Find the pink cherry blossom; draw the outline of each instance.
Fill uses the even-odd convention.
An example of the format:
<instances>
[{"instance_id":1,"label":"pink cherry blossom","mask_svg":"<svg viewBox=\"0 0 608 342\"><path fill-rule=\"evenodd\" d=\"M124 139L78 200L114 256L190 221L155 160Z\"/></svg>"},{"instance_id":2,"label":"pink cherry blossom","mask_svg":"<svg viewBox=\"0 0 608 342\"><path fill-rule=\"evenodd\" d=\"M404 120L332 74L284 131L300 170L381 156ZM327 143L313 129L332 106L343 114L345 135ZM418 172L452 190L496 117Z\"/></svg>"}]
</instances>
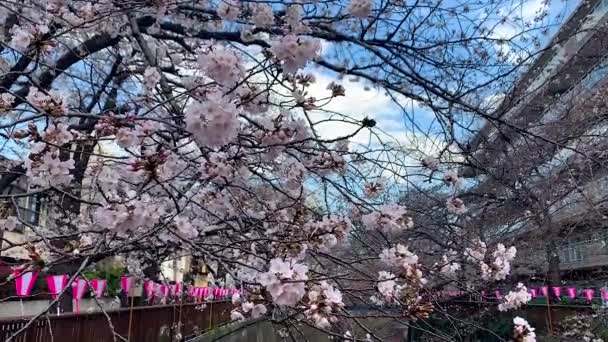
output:
<instances>
[{"instance_id":1,"label":"pink cherry blossom","mask_svg":"<svg viewBox=\"0 0 608 342\"><path fill-rule=\"evenodd\" d=\"M362 216L362 221L368 230L378 230L387 233L397 233L413 227L414 223L412 218L407 215L407 211L405 207L397 204L382 205L378 210Z\"/></svg>"},{"instance_id":2,"label":"pink cherry blossom","mask_svg":"<svg viewBox=\"0 0 608 342\"><path fill-rule=\"evenodd\" d=\"M443 179L446 184L451 185L455 187L461 185L463 179L459 177L458 174L457 170L449 170L445 172Z\"/></svg>"},{"instance_id":3,"label":"pink cherry blossom","mask_svg":"<svg viewBox=\"0 0 608 342\"><path fill-rule=\"evenodd\" d=\"M317 39L293 35L295 34L289 34L272 43L271 51L281 63L285 73L294 73L305 66L307 62L318 56L321 48L320 41Z\"/></svg>"},{"instance_id":4,"label":"pink cherry blossom","mask_svg":"<svg viewBox=\"0 0 608 342\"><path fill-rule=\"evenodd\" d=\"M267 291L271 294L274 303L278 305L285 305L290 306L295 305L298 301L302 299L305 294L305 282L308 278L307 274L308 270L307 266L299 264L292 260L284 260L279 258L271 259L269 271L265 273L261 273L258 277L258 281L261 285L266 287Z\"/></svg>"},{"instance_id":5,"label":"pink cherry blossom","mask_svg":"<svg viewBox=\"0 0 608 342\"><path fill-rule=\"evenodd\" d=\"M304 312L304 314L309 321L313 322L314 325L320 328L329 328L333 322L337 322L337 317L333 314L341 309L344 305L341 292L325 281L321 281L319 285L314 285L308 293L308 299L307 308Z\"/></svg>"},{"instance_id":6,"label":"pink cherry blossom","mask_svg":"<svg viewBox=\"0 0 608 342\"><path fill-rule=\"evenodd\" d=\"M510 291L504 298L504 302L498 305L499 311L506 311L520 308L524 304L528 303L532 298L532 297L528 290L522 283L518 283L516 291Z\"/></svg>"},{"instance_id":7,"label":"pink cherry blossom","mask_svg":"<svg viewBox=\"0 0 608 342\"><path fill-rule=\"evenodd\" d=\"M144 84L145 90L149 92L153 90L160 80L161 76L159 72L156 67L149 67L145 69L143 77L144 77Z\"/></svg>"},{"instance_id":8,"label":"pink cherry blossom","mask_svg":"<svg viewBox=\"0 0 608 342\"><path fill-rule=\"evenodd\" d=\"M216 93L212 93L203 102L193 101L186 110L185 120L189 131L193 134L195 140L205 147L219 147L228 144L236 138L239 126L238 111L235 105L227 99Z\"/></svg>"},{"instance_id":9,"label":"pink cherry blossom","mask_svg":"<svg viewBox=\"0 0 608 342\"><path fill-rule=\"evenodd\" d=\"M252 19L255 26L265 28L272 26L274 22L274 15L271 6L265 3L257 3L252 5Z\"/></svg>"},{"instance_id":10,"label":"pink cherry blossom","mask_svg":"<svg viewBox=\"0 0 608 342\"><path fill-rule=\"evenodd\" d=\"M459 198L453 197L454 198L449 198L446 203L446 206L449 212L453 214L460 215L461 215L467 212L467 209L463 201Z\"/></svg>"},{"instance_id":11,"label":"pink cherry blossom","mask_svg":"<svg viewBox=\"0 0 608 342\"><path fill-rule=\"evenodd\" d=\"M527 342L536 342L536 338L535 329L530 326L528 322L524 319L520 317L516 317L513 319L514 325L513 333L514 331L514 337L516 341Z\"/></svg>"},{"instance_id":12,"label":"pink cherry blossom","mask_svg":"<svg viewBox=\"0 0 608 342\"><path fill-rule=\"evenodd\" d=\"M215 46L209 52L200 52L198 59L198 63L205 76L209 77L217 82L221 85L230 87L237 83L243 76L244 71L241 65L241 61L236 54L228 49L221 46Z\"/></svg>"},{"instance_id":13,"label":"pink cherry blossom","mask_svg":"<svg viewBox=\"0 0 608 342\"><path fill-rule=\"evenodd\" d=\"M12 37L9 45L15 49L21 52L25 52L31 43L34 38L32 33L26 30L19 26L15 26L12 30Z\"/></svg>"},{"instance_id":14,"label":"pink cherry blossom","mask_svg":"<svg viewBox=\"0 0 608 342\"><path fill-rule=\"evenodd\" d=\"M8 217L1 219L0 220L0 230L5 230L12 231L16 229L20 223L17 217L13 216L8 216Z\"/></svg>"},{"instance_id":15,"label":"pink cherry blossom","mask_svg":"<svg viewBox=\"0 0 608 342\"><path fill-rule=\"evenodd\" d=\"M231 21L236 21L241 13L240 5L239 1L235 0L220 1L217 11L217 14L223 19Z\"/></svg>"}]
</instances>

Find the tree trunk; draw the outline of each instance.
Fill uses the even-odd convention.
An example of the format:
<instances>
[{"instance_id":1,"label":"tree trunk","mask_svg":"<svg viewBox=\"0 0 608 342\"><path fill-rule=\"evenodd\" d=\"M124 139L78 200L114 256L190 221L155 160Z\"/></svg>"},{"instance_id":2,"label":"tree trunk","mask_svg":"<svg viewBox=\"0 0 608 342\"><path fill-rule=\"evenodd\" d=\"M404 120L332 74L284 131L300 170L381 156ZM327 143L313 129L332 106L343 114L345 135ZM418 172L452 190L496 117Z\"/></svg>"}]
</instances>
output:
<instances>
[{"instance_id":1,"label":"tree trunk","mask_svg":"<svg viewBox=\"0 0 608 342\"><path fill-rule=\"evenodd\" d=\"M560 264L560 260L557 245L555 239L551 239L547 247L547 258L548 266L547 277L547 281L550 285L555 286L559 286L561 283Z\"/></svg>"}]
</instances>

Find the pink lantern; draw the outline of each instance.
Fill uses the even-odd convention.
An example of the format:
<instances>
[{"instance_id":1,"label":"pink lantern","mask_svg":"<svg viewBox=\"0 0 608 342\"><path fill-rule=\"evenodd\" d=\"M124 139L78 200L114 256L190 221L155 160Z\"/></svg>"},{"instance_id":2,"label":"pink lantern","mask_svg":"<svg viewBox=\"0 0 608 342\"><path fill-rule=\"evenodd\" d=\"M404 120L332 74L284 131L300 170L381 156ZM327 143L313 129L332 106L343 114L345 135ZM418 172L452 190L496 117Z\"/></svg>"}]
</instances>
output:
<instances>
[{"instance_id":1,"label":"pink lantern","mask_svg":"<svg viewBox=\"0 0 608 342\"><path fill-rule=\"evenodd\" d=\"M495 293L497 299L501 299L502 298L501 294L499 290L496 290Z\"/></svg>"},{"instance_id":2,"label":"pink lantern","mask_svg":"<svg viewBox=\"0 0 608 342\"><path fill-rule=\"evenodd\" d=\"M32 272L20 273L19 271L15 271L13 274L15 277L15 283L17 296L22 297L28 296L30 295L38 275L38 272Z\"/></svg>"},{"instance_id":3,"label":"pink lantern","mask_svg":"<svg viewBox=\"0 0 608 342\"><path fill-rule=\"evenodd\" d=\"M561 296L562 288L560 287L552 287L553 294L557 297L559 298Z\"/></svg>"},{"instance_id":4,"label":"pink lantern","mask_svg":"<svg viewBox=\"0 0 608 342\"><path fill-rule=\"evenodd\" d=\"M48 288L52 298L56 299L59 294L64 290L67 285L68 279L68 275L56 275L52 276L48 276L47 278L47 282Z\"/></svg>"},{"instance_id":5,"label":"pink lantern","mask_svg":"<svg viewBox=\"0 0 608 342\"><path fill-rule=\"evenodd\" d=\"M591 302L593 299L594 290L592 289L587 289L583 290L583 293L588 302Z\"/></svg>"},{"instance_id":6,"label":"pink lantern","mask_svg":"<svg viewBox=\"0 0 608 342\"><path fill-rule=\"evenodd\" d=\"M532 288L530 289L530 293L532 297L532 298L536 298L538 295L538 290L536 288Z\"/></svg>"},{"instance_id":7,"label":"pink lantern","mask_svg":"<svg viewBox=\"0 0 608 342\"><path fill-rule=\"evenodd\" d=\"M485 298L487 294L486 290L482 290L481 293L482 299L484 296Z\"/></svg>"},{"instance_id":8,"label":"pink lantern","mask_svg":"<svg viewBox=\"0 0 608 342\"><path fill-rule=\"evenodd\" d=\"M543 297L548 297L548 288L547 286L543 286L542 288L541 286L541 293Z\"/></svg>"},{"instance_id":9,"label":"pink lantern","mask_svg":"<svg viewBox=\"0 0 608 342\"><path fill-rule=\"evenodd\" d=\"M72 293L73 299L75 302L75 313L78 314L79 312L79 303L80 301L83 297L87 288L87 281L83 279L77 279L73 281L72 286Z\"/></svg>"},{"instance_id":10,"label":"pink lantern","mask_svg":"<svg viewBox=\"0 0 608 342\"><path fill-rule=\"evenodd\" d=\"M107 282L106 280L98 279L92 279L90 282L91 286L94 291L96 299L97 298L101 298L103 295L107 286Z\"/></svg>"},{"instance_id":11,"label":"pink lantern","mask_svg":"<svg viewBox=\"0 0 608 342\"><path fill-rule=\"evenodd\" d=\"M129 296L131 295L131 291L134 286L135 282L135 278L131 276L122 276L121 279L121 287L122 291L127 295L125 296Z\"/></svg>"},{"instance_id":12,"label":"pink lantern","mask_svg":"<svg viewBox=\"0 0 608 342\"><path fill-rule=\"evenodd\" d=\"M575 299L577 294L577 292L576 288L570 287L566 289L568 295L570 299Z\"/></svg>"},{"instance_id":13,"label":"pink lantern","mask_svg":"<svg viewBox=\"0 0 608 342\"><path fill-rule=\"evenodd\" d=\"M166 297L168 293L169 289L168 286L164 285L160 285L160 293L162 297Z\"/></svg>"},{"instance_id":14,"label":"pink lantern","mask_svg":"<svg viewBox=\"0 0 608 342\"><path fill-rule=\"evenodd\" d=\"M145 293L148 298L154 297L156 284L155 283L154 281L148 280L146 281L144 281L144 289Z\"/></svg>"},{"instance_id":15,"label":"pink lantern","mask_svg":"<svg viewBox=\"0 0 608 342\"><path fill-rule=\"evenodd\" d=\"M602 298L606 301L608 301L608 289L604 288L601 289L601 294Z\"/></svg>"},{"instance_id":16,"label":"pink lantern","mask_svg":"<svg viewBox=\"0 0 608 342\"><path fill-rule=\"evenodd\" d=\"M180 295L182 291L181 287L181 283L177 282L179 283L169 285L169 292L171 296L175 297Z\"/></svg>"}]
</instances>

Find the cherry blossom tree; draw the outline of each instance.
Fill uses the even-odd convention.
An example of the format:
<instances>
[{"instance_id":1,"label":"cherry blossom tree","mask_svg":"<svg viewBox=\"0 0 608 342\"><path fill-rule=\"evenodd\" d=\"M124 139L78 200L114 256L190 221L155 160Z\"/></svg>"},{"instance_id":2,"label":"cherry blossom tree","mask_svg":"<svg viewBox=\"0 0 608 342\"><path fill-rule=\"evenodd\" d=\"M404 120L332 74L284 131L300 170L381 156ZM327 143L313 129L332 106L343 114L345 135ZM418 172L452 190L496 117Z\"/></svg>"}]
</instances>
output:
<instances>
[{"instance_id":1,"label":"cherry blossom tree","mask_svg":"<svg viewBox=\"0 0 608 342\"><path fill-rule=\"evenodd\" d=\"M491 245L456 228L467 213L467 200L457 197L464 183L456 170L462 161L463 136L472 133L475 120L501 121L492 115L490 96L509 87L540 50L541 38L557 24L563 13L548 15L549 6L542 6L530 17L515 16L527 3L356 0L348 1L144 1L122 2L28 0L2 3L0 103L3 154L12 162L0 180L0 190L25 176L30 186L27 192L3 196L11 206L19 196L42 195L50 214L44 225L28 223L19 210L2 222L5 229L25 224L31 247L39 251L47 268L69 267L72 279L93 263L119 254L129 260L129 272L152 278L156 269L149 262L185 254L204 261L218 277L229 276L243 289L243 295L234 299L233 319L268 317L289 335L300 321L341 339L347 332L346 321L368 332L356 340L381 340L359 321L350 307L364 305L389 308L377 315L409 324L429 317L436 307L436 292L449 284L460 284L466 264L476 282L503 280L508 277L517 249L500 243ZM378 126L378 112L359 117L332 109L331 104L348 94L350 81L358 81L389 99L420 138L437 146L432 154L424 152L424 146L395 138ZM407 198L428 179L443 190L438 202L408 203ZM534 341L534 329L520 319L515 321L515 338ZM432 116L433 133L418 126L420 112ZM526 299L515 293L503 308L518 307ZM503 35L506 26L522 28L510 36ZM439 216L447 220L440 224L424 224L425 220L439 220ZM319 76L330 77L334 81L320 85ZM417 240L408 245L407 235L416 232ZM341 127L328 135L324 126ZM32 268L41 266L33 262L21 267Z\"/></svg>"}]
</instances>

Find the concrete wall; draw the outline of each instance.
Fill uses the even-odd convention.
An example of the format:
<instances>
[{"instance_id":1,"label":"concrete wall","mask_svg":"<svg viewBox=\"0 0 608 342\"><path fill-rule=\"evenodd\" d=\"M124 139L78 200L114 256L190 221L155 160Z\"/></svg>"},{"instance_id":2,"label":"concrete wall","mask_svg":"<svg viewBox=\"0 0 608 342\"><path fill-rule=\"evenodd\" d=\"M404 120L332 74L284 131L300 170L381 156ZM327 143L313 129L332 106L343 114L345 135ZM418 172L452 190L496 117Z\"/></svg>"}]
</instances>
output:
<instances>
[{"instance_id":1,"label":"concrete wall","mask_svg":"<svg viewBox=\"0 0 608 342\"><path fill-rule=\"evenodd\" d=\"M51 300L35 300L33 301L27 301L23 302L23 306L19 301L9 301L0 303L0 318L9 317L17 317L22 315L22 307L23 307L23 315L28 316L33 316L45 310L49 304ZM82 313L96 311L100 310L96 302L92 299L82 299L79 306ZM98 300L102 307L106 310L118 309L121 305L119 303L115 302L110 298L103 298Z\"/></svg>"}]
</instances>

